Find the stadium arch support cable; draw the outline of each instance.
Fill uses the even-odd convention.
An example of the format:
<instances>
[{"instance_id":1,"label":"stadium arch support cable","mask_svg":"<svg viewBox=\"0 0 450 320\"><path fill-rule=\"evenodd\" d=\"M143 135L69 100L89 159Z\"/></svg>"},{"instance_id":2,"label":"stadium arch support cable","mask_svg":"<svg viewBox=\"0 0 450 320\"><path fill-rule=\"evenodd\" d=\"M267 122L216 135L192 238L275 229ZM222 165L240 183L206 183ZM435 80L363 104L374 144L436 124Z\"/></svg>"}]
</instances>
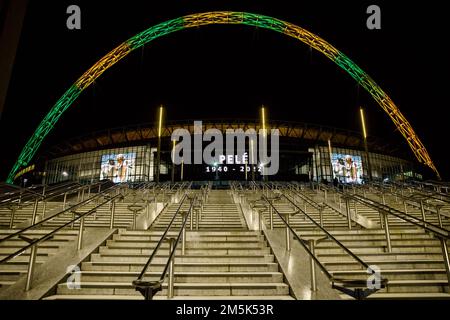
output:
<instances>
[{"instance_id":1,"label":"stadium arch support cable","mask_svg":"<svg viewBox=\"0 0 450 320\"><path fill-rule=\"evenodd\" d=\"M344 54L323 39L299 26L268 16L253 13L220 11L200 13L188 15L157 24L134 36L121 44L103 57L87 71L67 90L46 115L26 144L9 174L7 182L12 183L19 169L28 165L34 156L42 142L57 122L63 113L71 106L78 96L109 68L135 50L158 38L180 30L212 24L224 24L247 25L275 31L297 39L323 54L344 70L364 88L387 114L405 139L419 162L424 164L433 170L439 179L439 173L430 157L428 152L410 124L391 99L376 83L372 78Z\"/></svg>"}]
</instances>

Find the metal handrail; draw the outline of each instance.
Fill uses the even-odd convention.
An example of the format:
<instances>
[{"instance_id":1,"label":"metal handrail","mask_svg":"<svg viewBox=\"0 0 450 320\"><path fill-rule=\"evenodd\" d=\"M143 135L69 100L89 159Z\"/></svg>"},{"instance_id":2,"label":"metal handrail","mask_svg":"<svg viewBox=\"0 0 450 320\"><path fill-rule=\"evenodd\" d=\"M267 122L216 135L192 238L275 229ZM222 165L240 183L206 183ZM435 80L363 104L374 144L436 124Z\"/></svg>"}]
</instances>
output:
<instances>
[{"instance_id":1,"label":"metal handrail","mask_svg":"<svg viewBox=\"0 0 450 320\"><path fill-rule=\"evenodd\" d=\"M368 289L364 292L361 288L361 281L350 279L345 279L335 278L318 259L306 243L307 241L301 238L297 233L282 216L273 203L262 193L262 197L272 208L275 211L286 226L292 233L309 255L332 283L332 287L337 289L353 297L358 298L366 297L379 289ZM365 268L373 271L369 265L363 261L319 224L286 196L283 193L281 196L286 198L295 208L306 216L331 239L355 260ZM380 288L385 287L389 281L384 278L380 278ZM356 287L355 291L352 291L348 288L352 286ZM337 282L340 285L336 285Z\"/></svg>"},{"instance_id":2,"label":"metal handrail","mask_svg":"<svg viewBox=\"0 0 450 320\"><path fill-rule=\"evenodd\" d=\"M54 192L53 193L44 195L39 195L39 196L32 199L30 200L35 200L30 202L26 202L25 206L23 201L16 210L18 209L22 209L34 204L36 207L39 202L44 201L48 201L62 196L68 194L72 194L78 192L87 188L90 188L100 186L100 187L108 183L108 181L103 181L105 182L98 182L91 185L81 185L77 183L75 184L67 184L70 186L67 189L57 188L52 189L50 192ZM71 187L75 188L74 189L70 188ZM53 191L56 189L57 189L57 191ZM34 208L37 209L37 207Z\"/></svg>"},{"instance_id":3,"label":"metal handrail","mask_svg":"<svg viewBox=\"0 0 450 320\"><path fill-rule=\"evenodd\" d=\"M164 281L165 276L169 267L171 261L174 257L176 249L182 234L182 232L185 227L189 217L192 213L192 210L194 206L195 200L196 202L197 197L195 197L191 200L191 204L182 224L179 232L177 237L172 251L169 256L168 260L164 269L160 277L160 281Z\"/></svg>"},{"instance_id":4,"label":"metal handrail","mask_svg":"<svg viewBox=\"0 0 450 320\"><path fill-rule=\"evenodd\" d=\"M170 229L178 214L181 208L188 196L185 194L180 202L180 203L176 211L167 227L157 244L155 248L147 261L137 279L137 281L138 281L142 280L145 275L146 272L161 245Z\"/></svg>"},{"instance_id":5,"label":"metal handrail","mask_svg":"<svg viewBox=\"0 0 450 320\"><path fill-rule=\"evenodd\" d=\"M185 218L182 224L180 231L176 240L176 244L172 247L172 242L170 245L170 249L171 251L167 262L160 278L158 281L152 281L148 282L143 280L147 270L158 251L164 240L166 240L166 236L171 228L173 223L178 215L182 206L183 206L185 200L189 198L187 194L185 194L180 202L178 207L169 224L164 232L146 263L143 268L137 279L132 282L133 287L143 295L146 300L152 299L154 294L162 289L161 287L168 269L171 264L178 243L183 230L184 230L188 217L191 213L194 202L196 197L192 198L190 207L188 213ZM173 279L169 280L172 281Z\"/></svg>"},{"instance_id":6,"label":"metal handrail","mask_svg":"<svg viewBox=\"0 0 450 320\"><path fill-rule=\"evenodd\" d=\"M450 205L450 201L431 196L418 194L417 193L413 195L411 196L406 196L400 193L399 194L397 189L394 193L394 191L390 190L388 190L388 192L396 197L401 199L405 202L410 202L408 203L412 206L421 208L421 206L427 207L426 210L437 214L438 213L437 206L443 206L438 204L432 203L423 203L423 201L431 200L432 199L443 202ZM384 190L386 190L386 187L381 185L374 184L374 186L377 186L384 189L382 190L377 190L375 187L375 191L384 194ZM416 195L427 198L427 200L420 199L414 199L414 195ZM439 213L440 214L444 215L445 214Z\"/></svg>"},{"instance_id":7,"label":"metal handrail","mask_svg":"<svg viewBox=\"0 0 450 320\"><path fill-rule=\"evenodd\" d=\"M322 226L317 222L308 214L284 194L280 195L285 198L292 205L299 211L304 215L316 226L323 232L332 240L354 259L365 268L369 268L369 266L349 249L338 240L331 234ZM287 224L287 222L282 218L280 213L279 212L272 203L270 203L272 207L282 219L285 224ZM269 202L267 198L263 195L264 199ZM289 226L292 232L293 229Z\"/></svg>"},{"instance_id":8,"label":"metal handrail","mask_svg":"<svg viewBox=\"0 0 450 320\"><path fill-rule=\"evenodd\" d=\"M72 183L67 183L63 185L58 185L53 188L49 189L46 190L46 194L45 195L39 192L28 190L27 190L30 194L31 192L30 198L26 198L25 202L21 202L21 204L29 203L25 205L20 206L23 208L29 205L31 205L33 200L39 199L39 201L51 199L55 197L62 195L60 194L59 194L55 196L54 193L48 195L49 192L57 192L67 186L72 187L78 187L79 185L80 184ZM11 199L11 201L0 203L0 207L3 207L8 205L11 203L20 199L20 196L19 198ZM34 197L31 196L34 195Z\"/></svg>"},{"instance_id":9,"label":"metal handrail","mask_svg":"<svg viewBox=\"0 0 450 320\"><path fill-rule=\"evenodd\" d=\"M43 224L56 217L61 215L72 211L89 203L94 201L94 200L103 196L103 195L108 193L121 187L120 185L116 185L94 196L63 210L60 212L52 216L42 220L37 223L33 224L7 236L1 239L0 238L0 243L1 243L12 238L21 234L27 231Z\"/></svg>"},{"instance_id":10,"label":"metal handrail","mask_svg":"<svg viewBox=\"0 0 450 320\"><path fill-rule=\"evenodd\" d=\"M437 236L446 239L450 239L450 232L431 223L418 218L411 215L377 202L371 199L366 198L360 195L349 194L333 188L337 193L343 195L341 196L347 197L372 208L383 211L385 213L390 214L425 230L432 233ZM327 186L328 189L332 187ZM434 227L430 228L429 226Z\"/></svg>"},{"instance_id":11,"label":"metal handrail","mask_svg":"<svg viewBox=\"0 0 450 320\"><path fill-rule=\"evenodd\" d=\"M42 194L31 189L31 187L29 188L22 188L18 186L12 184L2 183L0 186L3 186L11 188L15 191L14 192L11 196L14 196L18 194L20 195L23 193L29 193L33 195L39 196L43 195ZM2 194L1 198L5 198L7 196L3 195ZM16 200L18 199L12 199L12 201Z\"/></svg>"},{"instance_id":12,"label":"metal handrail","mask_svg":"<svg viewBox=\"0 0 450 320\"><path fill-rule=\"evenodd\" d=\"M427 190L427 191L422 190L418 190L414 188L414 194L410 197L417 196L423 197L425 198L432 199L443 202L447 204L450 204L450 195ZM377 186L381 188L386 188L386 186L382 184L374 184ZM418 200L412 199L411 198L407 200L413 201L417 201ZM401 196L402 195L394 194L397 196ZM409 198L405 196L401 197L407 198ZM392 190L391 193L393 193Z\"/></svg>"},{"instance_id":13,"label":"metal handrail","mask_svg":"<svg viewBox=\"0 0 450 320\"><path fill-rule=\"evenodd\" d=\"M113 201L118 198L123 196L119 194L114 196L84 213L64 224L60 226L38 239L33 240L32 242L6 257L0 260L0 264L5 263L33 246L50 238L55 234L66 227L87 216L95 212L99 208ZM26 228L18 233L12 235L15 236L31 228ZM12 237L8 237L0 240L0 241L4 241Z\"/></svg>"}]
</instances>

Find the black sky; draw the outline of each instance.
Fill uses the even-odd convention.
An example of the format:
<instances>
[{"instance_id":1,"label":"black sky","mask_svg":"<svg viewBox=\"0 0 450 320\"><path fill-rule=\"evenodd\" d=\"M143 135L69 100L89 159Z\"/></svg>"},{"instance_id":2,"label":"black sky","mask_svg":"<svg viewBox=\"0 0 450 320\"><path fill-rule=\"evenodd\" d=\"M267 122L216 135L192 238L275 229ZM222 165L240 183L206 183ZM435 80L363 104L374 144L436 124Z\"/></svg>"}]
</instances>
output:
<instances>
[{"instance_id":1,"label":"black sky","mask_svg":"<svg viewBox=\"0 0 450 320\"><path fill-rule=\"evenodd\" d=\"M264 14L297 24L322 37L346 54L364 70L388 93L416 130L445 178L450 178L447 162L448 132L447 93L450 51L445 43L448 36L448 19L441 2L381 1L134 1L57 1L31 0L25 22L4 112L0 121L2 160L0 180L4 178L21 149L44 115L71 84L98 59L122 42L154 24L186 14L218 10L245 11ZM67 138L106 128L155 120L155 108L162 102L167 108L169 120L219 118L257 118L260 104L267 105L272 119L318 123L353 130L360 130L358 106L365 105L370 133L394 143L405 143L381 109L362 88L358 87L352 78L326 58L298 41L277 33L252 27L227 25L203 27L179 32L159 39L134 52L107 72L81 95L80 99L66 112L41 148L42 150ZM82 9L82 30L72 32L66 28L66 7L77 3ZM382 10L382 30L367 30L365 9L371 4L378 4Z\"/></svg>"}]
</instances>

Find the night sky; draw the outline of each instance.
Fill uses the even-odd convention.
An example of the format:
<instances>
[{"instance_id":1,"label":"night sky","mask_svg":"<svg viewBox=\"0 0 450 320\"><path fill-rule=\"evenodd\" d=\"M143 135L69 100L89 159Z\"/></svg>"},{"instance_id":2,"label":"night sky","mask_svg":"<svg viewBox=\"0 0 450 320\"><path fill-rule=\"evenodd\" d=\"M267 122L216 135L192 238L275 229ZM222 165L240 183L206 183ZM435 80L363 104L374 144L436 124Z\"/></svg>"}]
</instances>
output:
<instances>
[{"instance_id":1,"label":"night sky","mask_svg":"<svg viewBox=\"0 0 450 320\"><path fill-rule=\"evenodd\" d=\"M23 146L45 114L72 83L102 56L125 40L155 24L187 14L218 10L244 11L268 15L299 25L320 36L347 55L372 77L390 96L413 126L430 153L444 179L450 179L447 157L449 119L447 98L450 48L439 43L448 41L448 19L440 1L430 1L419 5L411 1L182 1L56 1L30 0L4 112L0 121L2 159L0 181L4 179ZM112 127L155 121L157 106L162 103L166 106L169 120L222 118L233 119L253 119L258 117L258 109L262 103L268 107L270 119L309 122L360 131L359 105L366 107L369 134L383 138L390 142L406 145L400 134L382 110L352 78L327 58L295 39L270 31L247 26L224 25L184 30L159 39L136 51L110 69L86 91L64 115L41 147L41 151L65 139ZM366 7L377 3L382 9L382 30L366 29ZM66 7L72 4L80 5L82 12L82 30L66 29Z\"/></svg>"}]
</instances>

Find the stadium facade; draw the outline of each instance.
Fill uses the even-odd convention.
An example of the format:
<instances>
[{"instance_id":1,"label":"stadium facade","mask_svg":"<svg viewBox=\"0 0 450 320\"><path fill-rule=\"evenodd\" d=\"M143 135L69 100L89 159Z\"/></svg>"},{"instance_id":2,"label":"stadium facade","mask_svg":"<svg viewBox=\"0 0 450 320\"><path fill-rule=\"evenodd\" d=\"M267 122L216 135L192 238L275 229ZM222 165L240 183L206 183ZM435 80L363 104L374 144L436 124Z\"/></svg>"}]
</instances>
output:
<instances>
[{"instance_id":1,"label":"stadium facade","mask_svg":"<svg viewBox=\"0 0 450 320\"><path fill-rule=\"evenodd\" d=\"M372 178L378 180L399 180L411 177L418 179L422 176L416 172L416 164L405 159L405 155L398 147L387 144L372 136L368 141L367 153L364 147L364 140L361 133L352 131L312 124L281 121L271 121L270 128L279 130L280 151L279 156L280 167L277 174L269 178L280 181L304 181L329 182L336 178L343 183L363 183L370 176L369 171L370 166ZM45 173L45 183L51 184L66 181L76 181L84 183L91 183L104 179L110 179L116 182L143 182L155 180L157 156L158 127L151 125L137 125L106 130L97 132L60 143L47 150L40 158L41 167ZM170 122L161 129L161 145L160 181L199 180L262 180L261 167L250 168L243 163L213 163L173 165L171 157L173 149L171 138L173 132L179 128L194 132L194 121ZM260 121L216 120L203 121L203 130L214 128L221 131L241 129L245 131L249 129L259 130L261 126ZM246 151L249 152L249 141L246 140Z\"/></svg>"}]
</instances>

